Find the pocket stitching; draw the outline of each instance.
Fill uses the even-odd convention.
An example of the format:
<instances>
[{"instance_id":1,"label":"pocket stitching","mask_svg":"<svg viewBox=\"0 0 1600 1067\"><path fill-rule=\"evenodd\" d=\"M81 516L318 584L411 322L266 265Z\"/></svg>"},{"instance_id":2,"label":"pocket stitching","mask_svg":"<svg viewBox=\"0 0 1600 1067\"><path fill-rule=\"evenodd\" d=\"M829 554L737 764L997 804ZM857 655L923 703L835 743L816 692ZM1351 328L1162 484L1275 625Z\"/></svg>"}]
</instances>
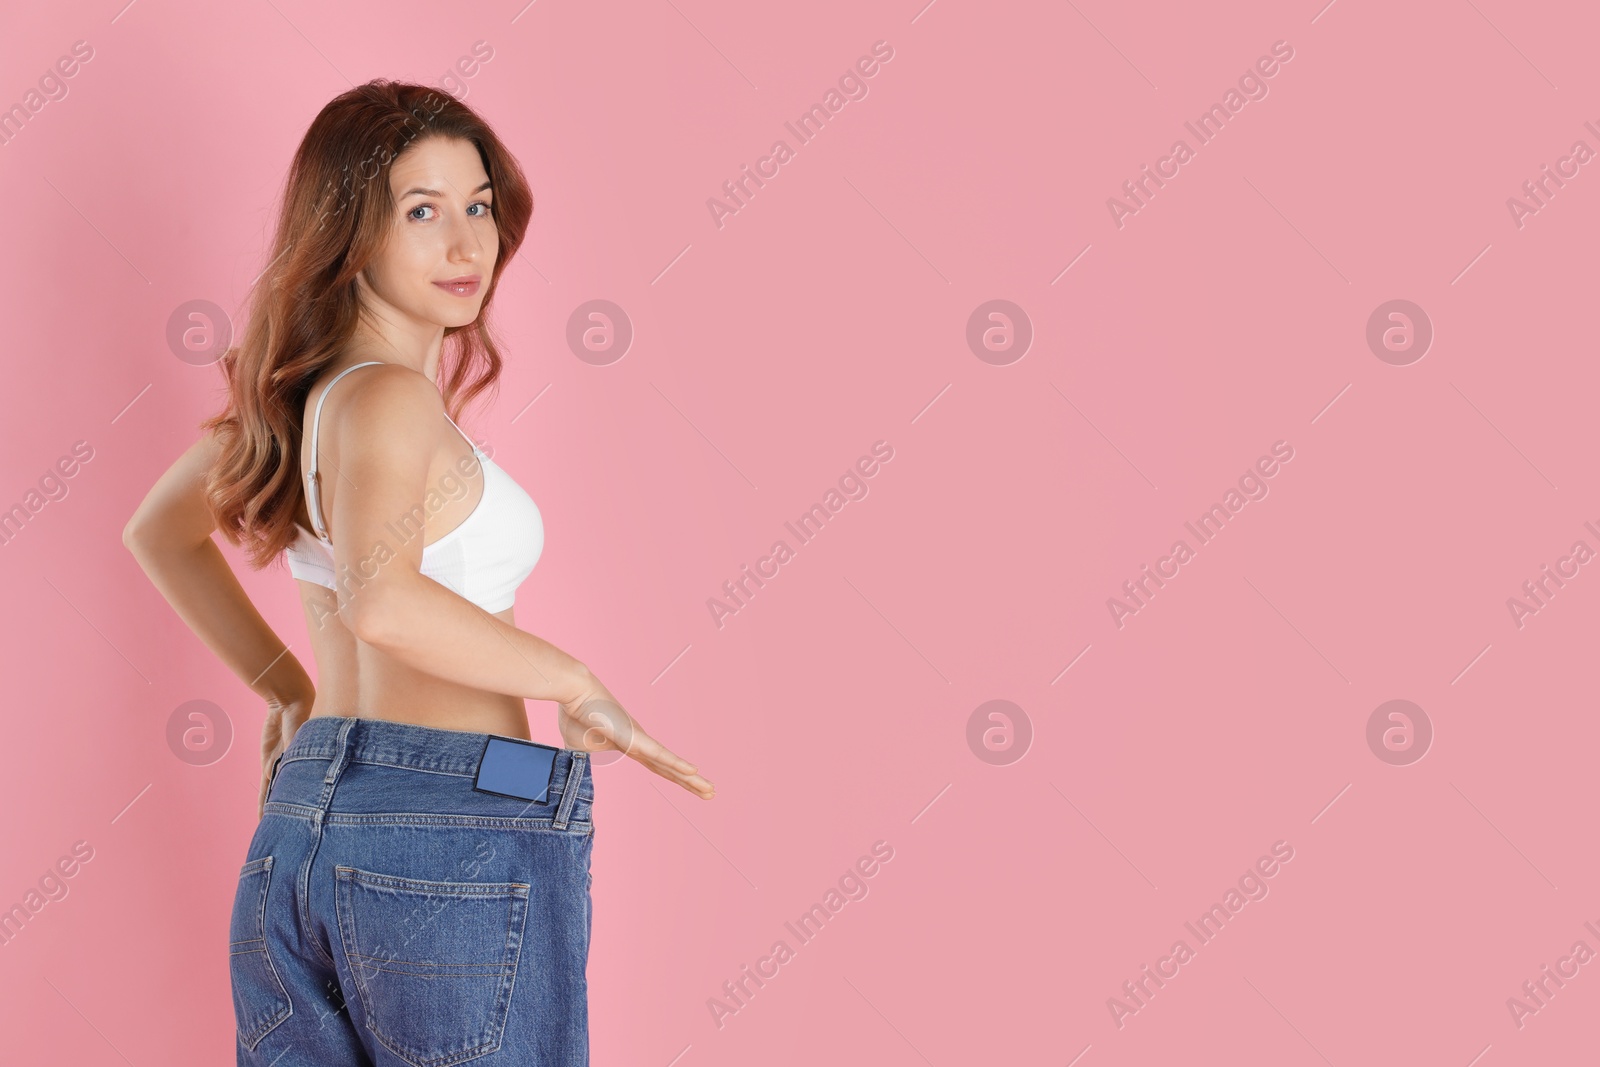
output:
<instances>
[{"instance_id":1,"label":"pocket stitching","mask_svg":"<svg viewBox=\"0 0 1600 1067\"><path fill-rule=\"evenodd\" d=\"M246 1048L254 1050L265 1037L293 1014L293 1004L266 948L265 929L265 909L274 857L268 855L248 862L241 867L240 880L260 874L264 875L258 899L255 905L255 917L251 927L259 936L234 941L230 936L230 966L235 957L260 952L283 1005L275 1015L266 1017L258 1027L258 1032L248 1039L242 1031L237 1034ZM240 945L259 946L239 950Z\"/></svg>"},{"instance_id":2,"label":"pocket stitching","mask_svg":"<svg viewBox=\"0 0 1600 1067\"><path fill-rule=\"evenodd\" d=\"M374 1023L365 982L359 967L351 967L363 1011L363 1024L385 1048L410 1067L449 1067L499 1051L503 1044L511 997L522 959L522 929L525 925L531 885L527 883L458 883L405 878L336 865L335 873L338 890L335 895L336 916L346 959L380 960L360 952L355 945L354 920L350 892L356 886L467 898L502 899L510 902L512 913L508 921L502 955L516 939L516 958L506 966L492 1009L494 1038L479 1045L426 1058L421 1051L399 1047L400 1038L381 1032Z\"/></svg>"},{"instance_id":3,"label":"pocket stitching","mask_svg":"<svg viewBox=\"0 0 1600 1067\"><path fill-rule=\"evenodd\" d=\"M340 880L382 888L394 888L426 893L437 892L443 895L491 896L514 896L526 899L531 889L531 883L489 883L479 882L461 883L415 879L377 873L342 865L335 868L336 877Z\"/></svg>"}]
</instances>

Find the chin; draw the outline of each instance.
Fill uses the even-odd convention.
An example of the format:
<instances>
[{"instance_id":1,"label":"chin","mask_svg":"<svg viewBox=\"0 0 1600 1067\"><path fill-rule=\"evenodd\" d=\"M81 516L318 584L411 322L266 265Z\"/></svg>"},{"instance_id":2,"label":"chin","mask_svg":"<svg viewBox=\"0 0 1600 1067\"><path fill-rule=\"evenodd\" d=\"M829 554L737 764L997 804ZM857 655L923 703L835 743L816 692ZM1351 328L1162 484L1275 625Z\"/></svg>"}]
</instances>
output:
<instances>
[{"instance_id":1,"label":"chin","mask_svg":"<svg viewBox=\"0 0 1600 1067\"><path fill-rule=\"evenodd\" d=\"M452 328L459 328L471 325L478 318L481 308L481 302L467 307L457 303L440 308L433 308L427 317L441 326Z\"/></svg>"}]
</instances>

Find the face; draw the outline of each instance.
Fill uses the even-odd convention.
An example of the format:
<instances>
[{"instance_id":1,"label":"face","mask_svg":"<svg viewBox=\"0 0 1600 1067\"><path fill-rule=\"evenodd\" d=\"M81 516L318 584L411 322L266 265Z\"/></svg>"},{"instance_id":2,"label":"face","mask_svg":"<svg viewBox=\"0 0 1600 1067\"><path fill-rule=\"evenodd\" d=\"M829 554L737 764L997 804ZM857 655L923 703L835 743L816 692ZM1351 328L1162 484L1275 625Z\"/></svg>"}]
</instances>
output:
<instances>
[{"instance_id":1,"label":"face","mask_svg":"<svg viewBox=\"0 0 1600 1067\"><path fill-rule=\"evenodd\" d=\"M412 144L391 164L389 178L395 209L385 247L363 273L363 291L368 300L421 323L452 327L466 326L477 318L498 255L498 233L492 211L493 193L477 149L468 141L433 137Z\"/></svg>"}]
</instances>

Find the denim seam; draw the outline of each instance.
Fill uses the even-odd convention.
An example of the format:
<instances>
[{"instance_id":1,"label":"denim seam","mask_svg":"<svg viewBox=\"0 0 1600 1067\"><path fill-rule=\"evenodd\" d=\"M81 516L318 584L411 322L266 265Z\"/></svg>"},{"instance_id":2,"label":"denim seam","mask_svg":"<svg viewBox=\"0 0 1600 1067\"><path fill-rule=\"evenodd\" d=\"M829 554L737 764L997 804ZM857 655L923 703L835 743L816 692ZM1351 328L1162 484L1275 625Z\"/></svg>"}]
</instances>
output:
<instances>
[{"instance_id":1,"label":"denim seam","mask_svg":"<svg viewBox=\"0 0 1600 1067\"><path fill-rule=\"evenodd\" d=\"M415 967L432 967L445 976L479 977L484 976L501 976L508 970L505 964L441 964L430 961L413 961L370 956L350 951L347 956L352 959L381 964L391 964ZM412 972L396 970L391 973L408 974ZM381 966L375 969L382 971L389 969Z\"/></svg>"},{"instance_id":2,"label":"denim seam","mask_svg":"<svg viewBox=\"0 0 1600 1067\"><path fill-rule=\"evenodd\" d=\"M268 801L264 809L263 815L273 814L310 819L314 816L318 809L309 806L283 801Z\"/></svg>"},{"instance_id":3,"label":"denim seam","mask_svg":"<svg viewBox=\"0 0 1600 1067\"><path fill-rule=\"evenodd\" d=\"M581 789L584 769L587 765L587 754L575 751L569 762L568 773L561 799L553 824L553 829L563 832L567 829L571 813Z\"/></svg>"},{"instance_id":4,"label":"denim seam","mask_svg":"<svg viewBox=\"0 0 1600 1067\"><path fill-rule=\"evenodd\" d=\"M499 997L496 1006L496 1017L499 1023L495 1036L493 1052L497 1052L502 1048L516 981L521 968L524 933L528 913L532 908L531 887L528 895L521 898L520 921L512 924L508 929L506 948L508 954L515 945L515 960L503 978Z\"/></svg>"},{"instance_id":5,"label":"denim seam","mask_svg":"<svg viewBox=\"0 0 1600 1067\"><path fill-rule=\"evenodd\" d=\"M417 1067L447 1067L499 1051L504 1041L505 1021L521 960L522 932L530 905L531 887L525 883L507 883L500 886L524 890L504 895L511 901L514 915L520 913L521 923L508 924L503 956L515 940L517 962L506 971L493 1010L499 1022L492 1040L447 1056L437 1056L423 1061L413 1058L412 1051L397 1048L395 1039L380 1032L374 1023L367 999L365 984L358 969L351 968L363 1010L363 1024L384 1047L404 1063ZM354 887L376 879L379 883L412 881L341 866L336 869L335 912L346 957L368 958L356 951L351 908L339 906L347 903Z\"/></svg>"},{"instance_id":6,"label":"denim seam","mask_svg":"<svg viewBox=\"0 0 1600 1067\"><path fill-rule=\"evenodd\" d=\"M399 813L389 814L369 814L336 814L327 816L323 821L324 825L379 825L425 827L467 827L541 833L592 833L593 823L586 821L570 821L564 831L556 829L551 818L518 818L432 815Z\"/></svg>"},{"instance_id":7,"label":"denim seam","mask_svg":"<svg viewBox=\"0 0 1600 1067\"><path fill-rule=\"evenodd\" d=\"M264 875L256 909L256 917L253 929L261 934L259 938L242 940L233 944L245 944L259 941L262 947L245 951L259 951L265 960L285 1006L276 1017L249 1041L244 1041L244 1035L240 1034L239 1038L246 1048L253 1051L267 1035L292 1016L294 1010L292 1001L267 949L265 937L265 913L267 896L270 886L273 859L270 855L245 864L240 878L250 877L259 873ZM230 944L230 958L234 953Z\"/></svg>"},{"instance_id":8,"label":"denim seam","mask_svg":"<svg viewBox=\"0 0 1600 1067\"><path fill-rule=\"evenodd\" d=\"M334 741L335 753L325 776L318 807L311 814L311 845L302 869L299 916L303 938L312 945L313 950L333 969L337 964L315 936L309 912L311 871L322 842L322 829L325 811L331 801L337 780L347 764L350 748L348 739L358 720L350 718L340 724Z\"/></svg>"},{"instance_id":9,"label":"denim seam","mask_svg":"<svg viewBox=\"0 0 1600 1067\"><path fill-rule=\"evenodd\" d=\"M552 818L429 815L425 813L374 813L370 814L332 814L320 819L321 825L392 825L426 827L433 826L446 827L453 826L528 832L583 833L592 832L594 823L586 820L570 821L566 831L555 830ZM277 802L270 802L265 813L316 823L317 809Z\"/></svg>"},{"instance_id":10,"label":"denim seam","mask_svg":"<svg viewBox=\"0 0 1600 1067\"><path fill-rule=\"evenodd\" d=\"M426 767L410 762L392 762L387 760L367 757L358 757L346 760L347 765L356 764L368 766L379 766L456 777L474 778L477 770L454 770L446 768ZM333 756L327 753L314 753L287 757L282 760L282 766L293 762L310 761L324 761L331 760Z\"/></svg>"},{"instance_id":11,"label":"denim seam","mask_svg":"<svg viewBox=\"0 0 1600 1067\"><path fill-rule=\"evenodd\" d=\"M464 771L422 767L409 763L395 763L383 760L366 758L351 758L346 761L346 766L358 764L366 766L377 766L414 771L421 773L463 778L476 778L476 769ZM314 761L327 761L334 758L329 754L299 755L283 759L279 767L293 762ZM573 753L587 757L587 753Z\"/></svg>"},{"instance_id":12,"label":"denim seam","mask_svg":"<svg viewBox=\"0 0 1600 1067\"><path fill-rule=\"evenodd\" d=\"M269 801L265 807L264 814L272 814L309 820L313 819L322 809L286 801ZM479 821L497 819L527 822L526 817L514 816L465 816L460 817ZM365 817L363 813L335 813L325 815L322 822L336 821L342 818ZM418 814L427 817L450 818L442 815L436 816L431 813L364 813L379 816L402 815L414 817ZM580 794L577 801L593 805L594 801L593 797ZM546 822L551 820L541 819Z\"/></svg>"},{"instance_id":13,"label":"denim seam","mask_svg":"<svg viewBox=\"0 0 1600 1067\"><path fill-rule=\"evenodd\" d=\"M419 879L367 871L346 865L335 867L336 877L380 887L408 890L464 899L475 897L527 896L531 893L532 883L523 882L489 883L469 882L455 882Z\"/></svg>"}]
</instances>

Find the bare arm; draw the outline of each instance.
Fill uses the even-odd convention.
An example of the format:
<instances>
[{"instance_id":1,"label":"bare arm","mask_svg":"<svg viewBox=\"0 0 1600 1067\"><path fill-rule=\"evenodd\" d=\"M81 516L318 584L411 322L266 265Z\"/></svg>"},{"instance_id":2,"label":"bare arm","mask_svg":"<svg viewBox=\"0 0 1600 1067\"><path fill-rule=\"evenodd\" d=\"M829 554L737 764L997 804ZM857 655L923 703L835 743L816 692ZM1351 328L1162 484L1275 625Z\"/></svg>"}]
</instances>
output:
<instances>
[{"instance_id":1,"label":"bare arm","mask_svg":"<svg viewBox=\"0 0 1600 1067\"><path fill-rule=\"evenodd\" d=\"M593 682L583 664L549 642L505 622L420 572L423 546L420 533L401 539L394 533L408 521L415 530L429 490L427 478L437 437L416 431L419 426L444 425L442 400L435 387L420 374L398 365L364 370L360 384L343 398L336 426L323 426L323 438L337 437L338 482L330 495L324 487L324 509L331 495L333 507L326 519L332 541L339 617L356 637L417 670L470 687L527 698L569 703L582 697Z\"/></svg>"},{"instance_id":2,"label":"bare arm","mask_svg":"<svg viewBox=\"0 0 1600 1067\"><path fill-rule=\"evenodd\" d=\"M204 494L204 479L218 451L214 437L208 433L182 454L156 482L124 528L122 541L159 591L189 628L252 690L274 707L305 701L315 690L302 664L256 610L213 538L216 523Z\"/></svg>"},{"instance_id":3,"label":"bare arm","mask_svg":"<svg viewBox=\"0 0 1600 1067\"><path fill-rule=\"evenodd\" d=\"M552 644L489 613L421 572L423 536L397 537L396 530L413 529L426 514L428 475L438 436L417 429L442 425L443 402L434 384L408 367L390 365L368 369L342 402L333 432L336 437L338 483L331 500L323 499L332 544L339 620L358 638L417 670L473 688L558 703L562 738L567 747L589 751L620 750L658 774L709 800L715 788L695 767L653 738L617 701L585 665Z\"/></svg>"},{"instance_id":4,"label":"bare arm","mask_svg":"<svg viewBox=\"0 0 1600 1067\"><path fill-rule=\"evenodd\" d=\"M264 699L268 707L261 738L262 771L258 796L258 817L264 808L274 762L309 715L315 696L314 687L302 664L261 617L211 536L217 525L204 494L205 477L217 454L216 438L208 433L182 454L158 480L124 528L122 541L158 590L187 625L247 686Z\"/></svg>"}]
</instances>

